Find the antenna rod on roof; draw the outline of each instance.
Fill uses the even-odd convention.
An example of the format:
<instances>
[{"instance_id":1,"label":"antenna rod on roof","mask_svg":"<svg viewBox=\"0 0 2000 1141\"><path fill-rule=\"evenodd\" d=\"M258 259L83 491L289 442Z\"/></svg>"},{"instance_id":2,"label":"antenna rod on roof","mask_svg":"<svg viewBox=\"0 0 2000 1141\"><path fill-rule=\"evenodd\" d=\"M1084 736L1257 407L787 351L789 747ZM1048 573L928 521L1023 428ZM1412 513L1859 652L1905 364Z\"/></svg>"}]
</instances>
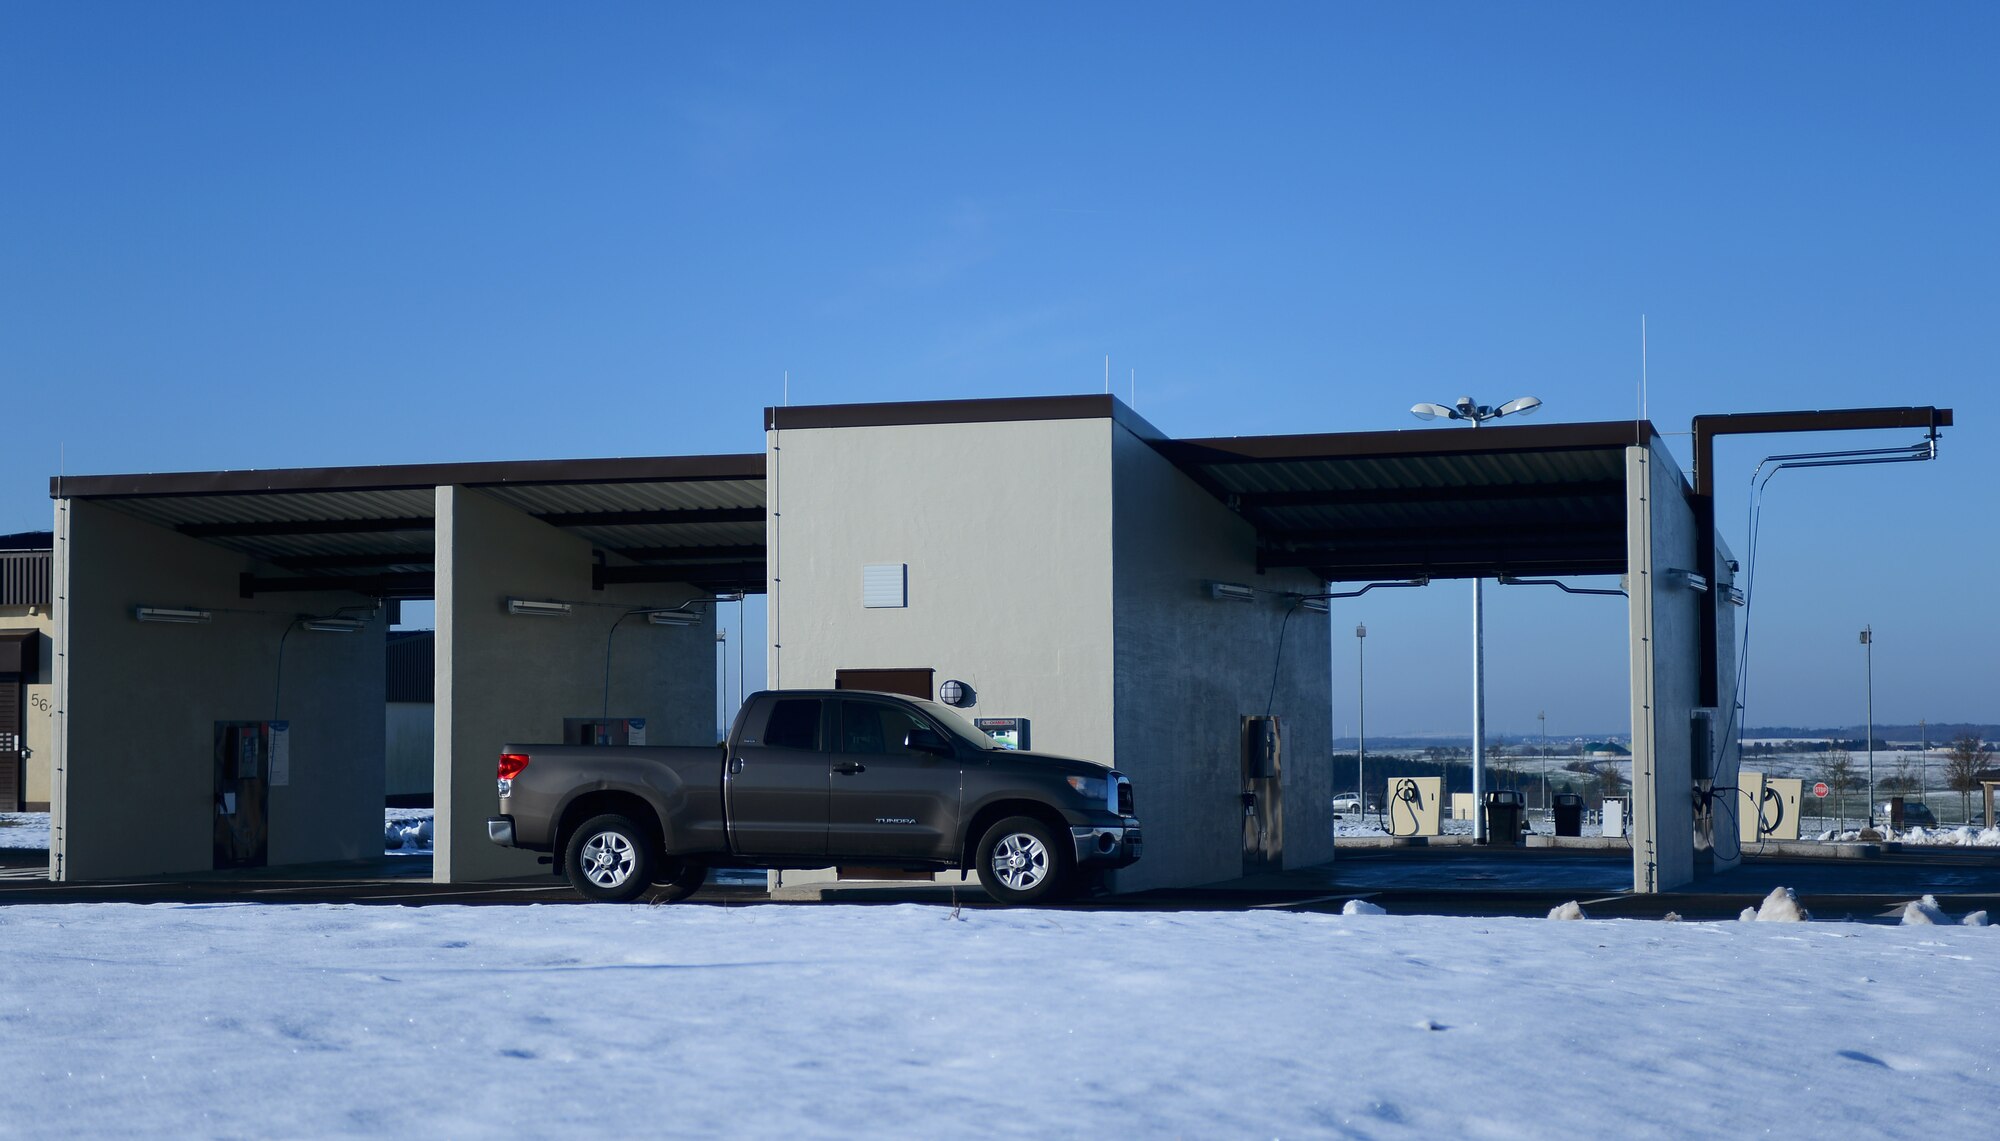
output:
<instances>
[{"instance_id":1,"label":"antenna rod on roof","mask_svg":"<svg viewBox=\"0 0 2000 1141\"><path fill-rule=\"evenodd\" d=\"M1130 386L1128 392L1128 404L1136 408L1136 369L1131 369L1130 382Z\"/></svg>"},{"instance_id":2,"label":"antenna rod on roof","mask_svg":"<svg viewBox=\"0 0 2000 1141\"><path fill-rule=\"evenodd\" d=\"M1109 394L1109 358L1107 354L1104 359L1104 393Z\"/></svg>"},{"instance_id":3,"label":"antenna rod on roof","mask_svg":"<svg viewBox=\"0 0 2000 1141\"><path fill-rule=\"evenodd\" d=\"M785 370L784 375L783 390L783 405L789 407L789 371Z\"/></svg>"},{"instance_id":4,"label":"antenna rod on roof","mask_svg":"<svg viewBox=\"0 0 2000 1141\"><path fill-rule=\"evenodd\" d=\"M1643 423L1647 416L1647 391L1648 381L1647 358L1647 322L1646 315L1642 313L1642 368L1639 389L1639 419ZM1636 442L1643 446L1646 441L1640 437ZM1643 436L1643 427L1635 430Z\"/></svg>"}]
</instances>

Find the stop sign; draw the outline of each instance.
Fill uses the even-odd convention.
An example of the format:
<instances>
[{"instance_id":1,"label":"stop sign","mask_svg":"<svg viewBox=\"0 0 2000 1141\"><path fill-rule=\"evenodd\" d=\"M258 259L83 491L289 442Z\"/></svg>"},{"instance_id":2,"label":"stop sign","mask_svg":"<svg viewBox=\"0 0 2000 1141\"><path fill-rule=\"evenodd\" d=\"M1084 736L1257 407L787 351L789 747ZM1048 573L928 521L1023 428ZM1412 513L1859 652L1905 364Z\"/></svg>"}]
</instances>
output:
<instances>
[{"instance_id":1,"label":"stop sign","mask_svg":"<svg viewBox=\"0 0 2000 1141\"><path fill-rule=\"evenodd\" d=\"M1813 793L1816 798L1824 798L1828 795L1830 790L1828 785L1823 782L1817 782L1813 787Z\"/></svg>"}]
</instances>

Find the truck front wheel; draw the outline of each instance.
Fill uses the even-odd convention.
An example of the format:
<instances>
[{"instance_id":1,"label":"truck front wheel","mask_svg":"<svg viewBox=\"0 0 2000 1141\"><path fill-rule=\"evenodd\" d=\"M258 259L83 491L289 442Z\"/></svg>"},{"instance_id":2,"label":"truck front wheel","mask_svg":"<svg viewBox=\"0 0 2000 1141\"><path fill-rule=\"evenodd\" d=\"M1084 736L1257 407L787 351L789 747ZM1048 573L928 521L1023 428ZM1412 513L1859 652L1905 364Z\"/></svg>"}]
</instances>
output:
<instances>
[{"instance_id":1,"label":"truck front wheel","mask_svg":"<svg viewBox=\"0 0 2000 1141\"><path fill-rule=\"evenodd\" d=\"M633 900L648 887L656 860L650 835L637 823L622 815L608 814L588 819L573 833L567 846L564 866L570 883L581 894L592 901L619 902Z\"/></svg>"},{"instance_id":2,"label":"truck front wheel","mask_svg":"<svg viewBox=\"0 0 2000 1141\"><path fill-rule=\"evenodd\" d=\"M1072 858L1047 824L1030 817L1018 816L1001 820L987 830L976 851L976 864L982 887L1001 904L1029 904L1057 896L1070 880Z\"/></svg>"}]
</instances>

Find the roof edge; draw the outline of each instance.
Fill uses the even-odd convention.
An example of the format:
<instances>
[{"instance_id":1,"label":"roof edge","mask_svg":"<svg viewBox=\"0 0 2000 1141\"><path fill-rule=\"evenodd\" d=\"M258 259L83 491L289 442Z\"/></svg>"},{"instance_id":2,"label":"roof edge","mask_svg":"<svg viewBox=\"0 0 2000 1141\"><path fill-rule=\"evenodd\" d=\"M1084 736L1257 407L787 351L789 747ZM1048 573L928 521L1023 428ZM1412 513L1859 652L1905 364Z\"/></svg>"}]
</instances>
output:
<instances>
[{"instance_id":1,"label":"roof edge","mask_svg":"<svg viewBox=\"0 0 2000 1141\"><path fill-rule=\"evenodd\" d=\"M766 431L809 429L1043 421L1085 419L1109 419L1146 440L1164 439L1161 432L1119 399L1109 394L1070 395L773 407L765 408Z\"/></svg>"},{"instance_id":2,"label":"roof edge","mask_svg":"<svg viewBox=\"0 0 2000 1141\"><path fill-rule=\"evenodd\" d=\"M131 498L182 495L275 494L323 491L386 491L442 486L489 486L582 483L680 482L765 479L766 457L761 453L719 455L512 461L284 469L248 469L224 471L50 477L51 499Z\"/></svg>"}]
</instances>

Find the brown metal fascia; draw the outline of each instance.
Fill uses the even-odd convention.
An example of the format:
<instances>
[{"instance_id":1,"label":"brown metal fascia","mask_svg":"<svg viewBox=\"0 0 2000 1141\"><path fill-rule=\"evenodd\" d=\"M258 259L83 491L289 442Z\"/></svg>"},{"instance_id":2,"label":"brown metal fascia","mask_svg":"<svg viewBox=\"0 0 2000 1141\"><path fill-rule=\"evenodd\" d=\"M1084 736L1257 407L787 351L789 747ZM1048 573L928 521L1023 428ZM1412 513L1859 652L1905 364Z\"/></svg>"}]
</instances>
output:
<instances>
[{"instance_id":1,"label":"brown metal fascia","mask_svg":"<svg viewBox=\"0 0 2000 1141\"><path fill-rule=\"evenodd\" d=\"M1116 397L1102 394L775 407L765 408L765 430L782 430L1074 420L1079 419L1109 419L1148 441L1165 439L1159 431Z\"/></svg>"},{"instance_id":2,"label":"brown metal fascia","mask_svg":"<svg viewBox=\"0 0 2000 1141\"><path fill-rule=\"evenodd\" d=\"M1649 421L1616 421L1566 424L1520 425L1444 431L1413 429L1378 432L1232 437L1172 440L1161 443L1160 449L1178 464L1234 464L1353 458L1414 458L1473 454L1620 449L1656 439L1658 432Z\"/></svg>"},{"instance_id":3,"label":"brown metal fascia","mask_svg":"<svg viewBox=\"0 0 2000 1141\"><path fill-rule=\"evenodd\" d=\"M1713 496L1713 439L1719 435L1811 432L1909 428L1924 428L1934 435L1938 429L1953 426L1953 411L1945 407L1900 407L1698 415L1693 418L1694 452L1694 492L1700 496Z\"/></svg>"},{"instance_id":4,"label":"brown metal fascia","mask_svg":"<svg viewBox=\"0 0 2000 1141\"><path fill-rule=\"evenodd\" d=\"M764 480L766 459L762 453L724 455L513 461L295 469L254 469L229 471L50 477L51 498L116 498L409 490L442 486L474 487Z\"/></svg>"}]
</instances>

